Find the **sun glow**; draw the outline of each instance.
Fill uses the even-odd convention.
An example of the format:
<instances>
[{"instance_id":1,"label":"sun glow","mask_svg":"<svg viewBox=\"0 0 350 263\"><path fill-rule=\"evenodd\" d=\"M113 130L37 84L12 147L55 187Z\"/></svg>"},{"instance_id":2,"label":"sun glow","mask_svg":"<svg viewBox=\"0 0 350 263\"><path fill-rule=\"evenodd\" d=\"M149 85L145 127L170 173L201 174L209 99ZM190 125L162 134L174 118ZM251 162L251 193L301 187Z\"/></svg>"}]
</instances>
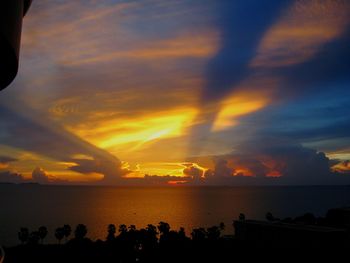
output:
<instances>
[{"instance_id":1,"label":"sun glow","mask_svg":"<svg viewBox=\"0 0 350 263\"><path fill-rule=\"evenodd\" d=\"M333 171L341 173L349 173L350 171L350 161L342 161L331 167Z\"/></svg>"},{"instance_id":2,"label":"sun glow","mask_svg":"<svg viewBox=\"0 0 350 263\"><path fill-rule=\"evenodd\" d=\"M185 108L183 109L178 109L166 112L159 112L151 114L146 114L139 117L114 119L99 121L92 125L91 123L85 124L81 124L76 127L69 127L70 130L83 138L96 145L105 149L112 149L116 147L120 149L124 148L124 150L130 151L138 149L147 143L153 141L160 139L176 137L184 135L186 132L186 128L189 127L196 114L196 110L193 108ZM133 146L128 145L130 142Z\"/></svg>"},{"instance_id":3,"label":"sun glow","mask_svg":"<svg viewBox=\"0 0 350 263\"><path fill-rule=\"evenodd\" d=\"M133 167L127 163L123 165L129 168L132 172L124 176L126 178L141 178L145 176L143 175L147 175L154 176L152 175L161 176L172 176L182 178L188 178L193 179L197 173L202 179L204 177L204 173L208 169L196 163L170 162L144 162L135 165L135 167Z\"/></svg>"},{"instance_id":4,"label":"sun glow","mask_svg":"<svg viewBox=\"0 0 350 263\"><path fill-rule=\"evenodd\" d=\"M247 94L241 95L234 95L230 97L222 102L222 108L217 116L213 126L212 131L221 131L232 127L237 124L237 119L242 116L255 112L261 109L266 106L268 102L267 98L263 97L254 97Z\"/></svg>"}]
</instances>

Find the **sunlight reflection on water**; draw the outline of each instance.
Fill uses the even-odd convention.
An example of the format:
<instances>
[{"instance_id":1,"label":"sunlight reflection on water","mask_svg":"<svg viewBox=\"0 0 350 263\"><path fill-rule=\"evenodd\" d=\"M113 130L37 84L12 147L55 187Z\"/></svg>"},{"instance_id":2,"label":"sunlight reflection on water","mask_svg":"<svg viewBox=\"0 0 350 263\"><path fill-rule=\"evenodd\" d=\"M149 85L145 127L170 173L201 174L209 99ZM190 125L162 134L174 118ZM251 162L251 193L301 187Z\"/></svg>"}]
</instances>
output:
<instances>
[{"instance_id":1,"label":"sunlight reflection on water","mask_svg":"<svg viewBox=\"0 0 350 263\"><path fill-rule=\"evenodd\" d=\"M332 207L350 205L350 188L345 186L333 187L329 186L321 187L185 187L163 188L146 187L142 188L112 187L49 186L0 185L0 205L1 209L0 226L0 244L18 244L17 233L20 227L27 227L31 230L35 230L42 225L48 226L49 234L46 242L55 242L53 235L54 229L65 224L69 224L74 228L79 222L88 226L88 236L93 239L106 237L106 229L108 224L135 224L138 228L145 227L148 223L157 224L161 221L167 221L174 230L184 226L188 236L192 228L202 226L206 227L222 222L226 224L226 234L233 234L232 220L237 218L242 211L249 218L263 219L268 210L278 217L296 216L306 212L312 212L318 215L324 215L327 210Z\"/></svg>"}]
</instances>

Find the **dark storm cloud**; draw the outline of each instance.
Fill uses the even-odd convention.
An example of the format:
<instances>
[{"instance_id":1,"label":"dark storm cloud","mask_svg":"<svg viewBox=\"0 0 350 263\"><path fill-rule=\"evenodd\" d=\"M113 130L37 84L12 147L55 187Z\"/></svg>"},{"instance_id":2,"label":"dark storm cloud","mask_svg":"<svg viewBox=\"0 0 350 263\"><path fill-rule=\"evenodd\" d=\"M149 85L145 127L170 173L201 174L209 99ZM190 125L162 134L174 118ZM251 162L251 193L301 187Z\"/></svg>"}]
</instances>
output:
<instances>
[{"instance_id":1,"label":"dark storm cloud","mask_svg":"<svg viewBox=\"0 0 350 263\"><path fill-rule=\"evenodd\" d=\"M189 177L194 180L200 179L203 175L203 170L198 167L197 167L192 164L188 164L186 168L183 171L183 173L184 175Z\"/></svg>"},{"instance_id":2,"label":"dark storm cloud","mask_svg":"<svg viewBox=\"0 0 350 263\"><path fill-rule=\"evenodd\" d=\"M315 94L311 94L302 98L296 99L282 105L272 106L261 111L253 115L242 118L242 124L236 129L242 132L248 129L255 129L255 133L253 137L264 137L268 136L276 138L286 137L300 144L315 141L333 140L336 145L350 137L350 107L348 107L350 100L350 90L345 90L349 85L345 82L331 89L325 90L320 90ZM346 148L347 143L343 144Z\"/></svg>"},{"instance_id":3,"label":"dark storm cloud","mask_svg":"<svg viewBox=\"0 0 350 263\"><path fill-rule=\"evenodd\" d=\"M309 185L328 184L341 184L350 182L350 177L345 173L340 174L330 169L336 164L340 162L336 160L331 160L323 153L291 142L287 140L280 139L279 142L274 142L269 138L261 138L261 140L240 145L239 151L235 151L230 154L212 157L215 163L214 168L207 171L205 177L204 184L252 184L256 185L265 184L293 184L300 185L305 184ZM199 157L196 161L201 162Z\"/></svg>"},{"instance_id":4,"label":"dark storm cloud","mask_svg":"<svg viewBox=\"0 0 350 263\"><path fill-rule=\"evenodd\" d=\"M272 141L267 139L262 138L263 143L258 143L242 146L242 148L246 146L246 151L243 155L257 156L256 159L261 162L262 166L267 170L275 170L281 173L281 179L282 183L309 184L329 183L332 179L332 174L329 160L323 152L317 152L316 150L303 147L301 145L289 143L287 142L274 145L270 145L266 142ZM273 163L272 167L264 163L269 163L271 160Z\"/></svg>"},{"instance_id":5,"label":"dark storm cloud","mask_svg":"<svg viewBox=\"0 0 350 263\"><path fill-rule=\"evenodd\" d=\"M184 174L188 176L195 177L200 177L202 175L202 171L199 169L193 166L192 166L185 168L183 171Z\"/></svg>"},{"instance_id":6,"label":"dark storm cloud","mask_svg":"<svg viewBox=\"0 0 350 263\"><path fill-rule=\"evenodd\" d=\"M13 183L17 184L22 183L32 183L49 184L54 183L65 184L69 183L68 181L59 179L54 176L50 175L43 169L39 167L36 167L32 172L32 178L30 179L26 179L19 173L11 171L1 171L0 169L0 183Z\"/></svg>"},{"instance_id":7,"label":"dark storm cloud","mask_svg":"<svg viewBox=\"0 0 350 263\"><path fill-rule=\"evenodd\" d=\"M47 173L46 171L39 167L38 167L34 169L32 173L32 179L36 182L45 184L50 182L50 177Z\"/></svg>"},{"instance_id":8,"label":"dark storm cloud","mask_svg":"<svg viewBox=\"0 0 350 263\"><path fill-rule=\"evenodd\" d=\"M217 24L221 33L221 43L217 54L212 58L208 64L206 72L206 84L203 91L203 100L209 100L218 99L225 95L234 86L249 75L251 71L248 64L256 54L257 48L265 32L279 17L281 13L293 1L287 0L275 0L267 1L245 0L227 1L220 2L219 9L219 16Z\"/></svg>"},{"instance_id":9,"label":"dark storm cloud","mask_svg":"<svg viewBox=\"0 0 350 263\"><path fill-rule=\"evenodd\" d=\"M282 67L271 70L272 71L268 73L283 77L285 80L279 94L281 98L292 95L293 96L299 96L309 92L318 92L323 89L329 89L329 84L336 85L341 81L350 81L350 25L347 29L339 38L335 39L322 47L313 58L304 62L294 66ZM346 91L347 87L343 89Z\"/></svg>"},{"instance_id":10,"label":"dark storm cloud","mask_svg":"<svg viewBox=\"0 0 350 263\"><path fill-rule=\"evenodd\" d=\"M26 181L22 176L21 174L15 172L7 171L0 171L0 183L21 183Z\"/></svg>"},{"instance_id":11,"label":"dark storm cloud","mask_svg":"<svg viewBox=\"0 0 350 263\"><path fill-rule=\"evenodd\" d=\"M57 160L65 162L74 162L78 163L78 168L83 161L74 157L76 155L83 155L91 157L94 161L99 163L99 168L93 169L91 167L90 172L103 172L104 180L109 180L118 179L122 174L121 163L117 158L105 151L87 142L47 120L40 118L40 122L27 118L0 105L0 118L2 121L0 124L0 144L7 145L39 154ZM84 168L79 170L84 173ZM84 164L91 161L86 161Z\"/></svg>"},{"instance_id":12,"label":"dark storm cloud","mask_svg":"<svg viewBox=\"0 0 350 263\"><path fill-rule=\"evenodd\" d=\"M346 121L339 121L322 127L305 129L301 131L287 132L286 131L285 136L290 136L288 137L293 138L304 141L307 141L314 140L312 141L321 140L338 139L343 138L350 137L350 119Z\"/></svg>"},{"instance_id":13,"label":"dark storm cloud","mask_svg":"<svg viewBox=\"0 0 350 263\"><path fill-rule=\"evenodd\" d=\"M53 184L51 183L58 184L68 184L69 182L69 181L56 178L55 176L51 175L41 167L36 167L32 172L32 182L43 184Z\"/></svg>"},{"instance_id":14,"label":"dark storm cloud","mask_svg":"<svg viewBox=\"0 0 350 263\"><path fill-rule=\"evenodd\" d=\"M70 170L84 174L95 173L104 174L103 183L109 183L111 184L120 182L120 177L130 172L126 169L122 169L120 163L115 161L116 160L100 159L96 158L91 160L92 159L79 159L75 158L75 159L70 160L76 164L69 167Z\"/></svg>"},{"instance_id":15,"label":"dark storm cloud","mask_svg":"<svg viewBox=\"0 0 350 263\"><path fill-rule=\"evenodd\" d=\"M11 157L5 156L0 156L0 164L6 165L7 164L11 162L17 161L17 159Z\"/></svg>"}]
</instances>

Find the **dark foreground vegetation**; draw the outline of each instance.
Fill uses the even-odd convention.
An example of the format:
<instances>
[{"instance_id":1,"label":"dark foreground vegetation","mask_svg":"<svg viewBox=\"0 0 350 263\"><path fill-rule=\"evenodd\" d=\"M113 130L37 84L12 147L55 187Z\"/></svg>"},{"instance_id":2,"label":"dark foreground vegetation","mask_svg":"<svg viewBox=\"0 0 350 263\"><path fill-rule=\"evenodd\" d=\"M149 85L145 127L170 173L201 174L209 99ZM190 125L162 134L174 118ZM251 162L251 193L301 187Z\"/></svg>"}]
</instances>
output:
<instances>
[{"instance_id":1,"label":"dark foreground vegetation","mask_svg":"<svg viewBox=\"0 0 350 263\"><path fill-rule=\"evenodd\" d=\"M57 240L57 244L45 244L45 239L48 234L47 228L43 226L37 230L31 232L26 228L21 228L17 235L22 244L5 249L5 263L18 262L233 262L237 259L250 258L270 259L284 251L284 256L296 257L301 251L305 257L305 252L314 259L320 258L326 253L334 258L347 255L350 248L350 241L349 234L350 226L349 209L332 209L323 217L318 218L311 214L307 214L294 218L277 219L270 213L266 213L266 221L247 220L244 214L240 214L238 219L233 223L236 235L222 235L225 226L222 222L217 226L193 229L189 237L185 234L185 230L181 228L177 231L171 229L169 223L161 222L156 226L149 224L146 228L138 229L133 225L121 225L117 228L113 223L108 226L105 240L92 241L87 236L88 230L86 226L82 224L77 225L74 232L68 224L56 229L54 234Z\"/></svg>"}]
</instances>

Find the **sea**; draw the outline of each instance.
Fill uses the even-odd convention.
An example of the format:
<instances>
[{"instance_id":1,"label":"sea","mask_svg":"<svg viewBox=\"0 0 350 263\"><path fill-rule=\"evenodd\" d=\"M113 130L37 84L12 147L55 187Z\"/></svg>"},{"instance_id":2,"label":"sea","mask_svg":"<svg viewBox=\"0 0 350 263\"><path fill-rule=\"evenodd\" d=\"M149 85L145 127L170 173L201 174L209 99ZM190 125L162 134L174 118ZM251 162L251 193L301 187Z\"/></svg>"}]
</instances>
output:
<instances>
[{"instance_id":1,"label":"sea","mask_svg":"<svg viewBox=\"0 0 350 263\"><path fill-rule=\"evenodd\" d=\"M0 184L0 245L9 246L19 244L18 235L19 227L27 227L31 231L35 231L41 226L47 226L49 233L44 243L56 243L54 233L56 228L68 223L74 229L76 225L81 223L86 225L88 229L88 237L94 240L106 238L108 224L113 224L117 226L121 224L134 225L139 229L151 224L157 225L161 221L168 222L172 229L178 229L183 226L189 236L193 228L217 225L222 221L226 226L223 234L229 235L234 233L232 222L237 219L240 213L244 213L247 219L264 219L267 212L271 212L276 217L282 218L298 216L310 212L318 216L324 216L330 208L350 206L350 186L298 186L244 187L119 187L93 186L70 186L22 185Z\"/></svg>"}]
</instances>

